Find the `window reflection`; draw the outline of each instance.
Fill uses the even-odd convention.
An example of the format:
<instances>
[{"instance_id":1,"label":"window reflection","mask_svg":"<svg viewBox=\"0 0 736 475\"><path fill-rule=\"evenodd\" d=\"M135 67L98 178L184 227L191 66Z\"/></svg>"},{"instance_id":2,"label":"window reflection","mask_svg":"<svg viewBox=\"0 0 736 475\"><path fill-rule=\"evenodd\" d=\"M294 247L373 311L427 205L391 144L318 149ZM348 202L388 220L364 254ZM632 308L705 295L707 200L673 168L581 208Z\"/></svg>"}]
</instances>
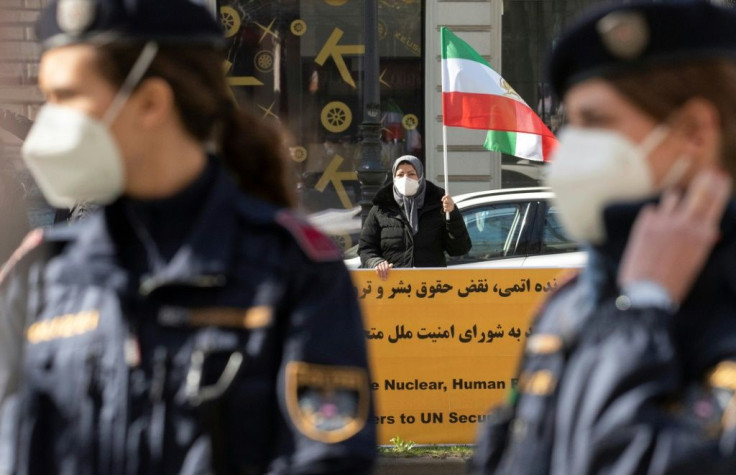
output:
<instances>
[{"instance_id":1,"label":"window reflection","mask_svg":"<svg viewBox=\"0 0 736 475\"><path fill-rule=\"evenodd\" d=\"M473 245L469 253L461 258L463 262L471 262L484 261L504 257L510 257L516 255L520 234L524 225L524 219L530 206L529 202L517 202L474 207L462 211L464 220Z\"/></svg>"},{"instance_id":2,"label":"window reflection","mask_svg":"<svg viewBox=\"0 0 736 475\"><path fill-rule=\"evenodd\" d=\"M225 65L236 100L252 105L264 120L278 121L287 128L291 157L300 179L300 205L309 212L333 208L352 208L358 205L360 190L356 172L360 159L359 126L363 118L361 93L364 43L363 32L364 2L344 0L218 0L218 7L228 43L227 61ZM378 29L380 61L382 162L388 170L394 157L409 153L424 159L424 135L423 6L419 0L383 0L378 3Z\"/></svg>"}]
</instances>

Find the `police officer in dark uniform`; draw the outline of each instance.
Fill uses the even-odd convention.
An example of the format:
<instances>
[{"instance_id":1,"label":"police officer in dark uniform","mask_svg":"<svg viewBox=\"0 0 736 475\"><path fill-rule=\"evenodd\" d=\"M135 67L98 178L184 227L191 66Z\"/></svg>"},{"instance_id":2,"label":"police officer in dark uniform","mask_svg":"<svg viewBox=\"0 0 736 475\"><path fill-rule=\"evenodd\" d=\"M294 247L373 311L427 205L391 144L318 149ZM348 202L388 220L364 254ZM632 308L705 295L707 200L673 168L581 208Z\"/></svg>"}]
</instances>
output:
<instances>
[{"instance_id":1,"label":"police officer in dark uniform","mask_svg":"<svg viewBox=\"0 0 736 475\"><path fill-rule=\"evenodd\" d=\"M36 31L44 47L38 82L47 100L23 146L23 157L47 199L57 207L90 200L105 205L86 219L70 225L31 233L0 276L0 471L21 474L269 474L370 473L376 446L361 316L351 281L335 245L288 210L293 201L279 135L233 105L222 69L221 30L207 8L188 0L59 0L43 11Z\"/></svg>"},{"instance_id":2,"label":"police officer in dark uniform","mask_svg":"<svg viewBox=\"0 0 736 475\"><path fill-rule=\"evenodd\" d=\"M564 99L569 121L549 169L548 181L555 193L561 219L571 235L589 246L589 262L581 273L558 291L541 309L526 345L518 374L518 383L507 404L495 410L480 431L472 473L577 475L582 474L736 474L736 209L731 192L731 180L736 174L736 11L699 0L655 2L623 2L590 12L564 33L550 56L550 81L557 95Z\"/></svg>"}]
</instances>

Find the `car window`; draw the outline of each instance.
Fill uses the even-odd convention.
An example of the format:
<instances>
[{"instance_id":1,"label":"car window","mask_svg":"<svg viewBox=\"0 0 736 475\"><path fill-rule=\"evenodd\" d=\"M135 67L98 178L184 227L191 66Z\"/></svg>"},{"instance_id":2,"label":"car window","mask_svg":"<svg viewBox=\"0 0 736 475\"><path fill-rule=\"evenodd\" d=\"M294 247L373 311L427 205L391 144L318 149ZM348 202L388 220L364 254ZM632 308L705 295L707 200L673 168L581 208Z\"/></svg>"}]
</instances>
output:
<instances>
[{"instance_id":1,"label":"car window","mask_svg":"<svg viewBox=\"0 0 736 475\"><path fill-rule=\"evenodd\" d=\"M460 259L452 259L451 262L472 262L512 256L515 254L520 232L524 224L530 203L502 203L466 208L461 211L472 242L472 250Z\"/></svg>"},{"instance_id":2,"label":"car window","mask_svg":"<svg viewBox=\"0 0 736 475\"><path fill-rule=\"evenodd\" d=\"M565 234L564 229L560 223L558 217L558 212L555 206L549 206L546 213L542 238L542 245L541 254L549 254L571 252L579 250L579 245Z\"/></svg>"}]
</instances>

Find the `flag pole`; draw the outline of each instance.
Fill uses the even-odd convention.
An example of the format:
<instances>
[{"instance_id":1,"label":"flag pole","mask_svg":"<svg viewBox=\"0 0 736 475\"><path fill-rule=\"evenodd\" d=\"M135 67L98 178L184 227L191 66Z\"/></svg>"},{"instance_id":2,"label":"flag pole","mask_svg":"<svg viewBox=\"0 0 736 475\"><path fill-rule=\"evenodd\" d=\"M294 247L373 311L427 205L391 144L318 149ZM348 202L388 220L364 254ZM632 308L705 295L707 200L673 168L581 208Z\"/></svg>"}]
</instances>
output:
<instances>
[{"instance_id":1,"label":"flag pole","mask_svg":"<svg viewBox=\"0 0 736 475\"><path fill-rule=\"evenodd\" d=\"M444 174L444 180L445 194L449 195L449 185L448 166L447 143L447 126L443 124L443 152ZM446 211L446 220L450 222L450 213Z\"/></svg>"},{"instance_id":2,"label":"flag pole","mask_svg":"<svg viewBox=\"0 0 736 475\"><path fill-rule=\"evenodd\" d=\"M447 144L447 126L445 125L444 108L444 101L442 101L443 123L443 155L444 177L444 182L445 194L449 196L449 182L448 167ZM444 69L441 67L441 89L443 94L446 89L445 86L445 78ZM444 45L443 40L443 32L445 27L440 28L441 57L443 57L443 53L442 49ZM446 211L446 221L450 221L450 213Z\"/></svg>"}]
</instances>

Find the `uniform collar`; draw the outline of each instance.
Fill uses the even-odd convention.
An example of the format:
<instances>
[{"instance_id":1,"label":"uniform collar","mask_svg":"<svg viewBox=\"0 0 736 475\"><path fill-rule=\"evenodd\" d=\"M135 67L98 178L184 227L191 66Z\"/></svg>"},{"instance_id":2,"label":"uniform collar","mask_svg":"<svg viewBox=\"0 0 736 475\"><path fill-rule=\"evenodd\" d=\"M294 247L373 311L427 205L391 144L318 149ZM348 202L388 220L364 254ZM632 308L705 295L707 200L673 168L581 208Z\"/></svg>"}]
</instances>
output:
<instances>
[{"instance_id":1,"label":"uniform collar","mask_svg":"<svg viewBox=\"0 0 736 475\"><path fill-rule=\"evenodd\" d=\"M166 283L186 283L212 286L223 280L229 272L230 265L233 261L234 243L237 232L237 218L233 207L238 198L235 186L218 166L213 185L207 196L198 218L190 233L170 260L163 268L157 269L148 278L152 284L159 285Z\"/></svg>"},{"instance_id":2,"label":"uniform collar","mask_svg":"<svg viewBox=\"0 0 736 475\"><path fill-rule=\"evenodd\" d=\"M158 287L166 285L192 285L200 287L222 286L232 272L242 219L255 224L275 223L276 207L243 194L221 166L217 165L215 170L214 184L206 197L197 221L180 248L166 265L143 277L140 290L149 292ZM52 241L74 241L69 248L68 258L82 266L99 263L108 270L111 262L116 261L126 267L118 252L120 245L131 245L124 240L133 236L130 228L131 224L119 218L124 215L118 207L121 203L117 202L92 214L86 219L67 226L54 228L47 233L46 239ZM68 278L79 281L69 266Z\"/></svg>"}]
</instances>

